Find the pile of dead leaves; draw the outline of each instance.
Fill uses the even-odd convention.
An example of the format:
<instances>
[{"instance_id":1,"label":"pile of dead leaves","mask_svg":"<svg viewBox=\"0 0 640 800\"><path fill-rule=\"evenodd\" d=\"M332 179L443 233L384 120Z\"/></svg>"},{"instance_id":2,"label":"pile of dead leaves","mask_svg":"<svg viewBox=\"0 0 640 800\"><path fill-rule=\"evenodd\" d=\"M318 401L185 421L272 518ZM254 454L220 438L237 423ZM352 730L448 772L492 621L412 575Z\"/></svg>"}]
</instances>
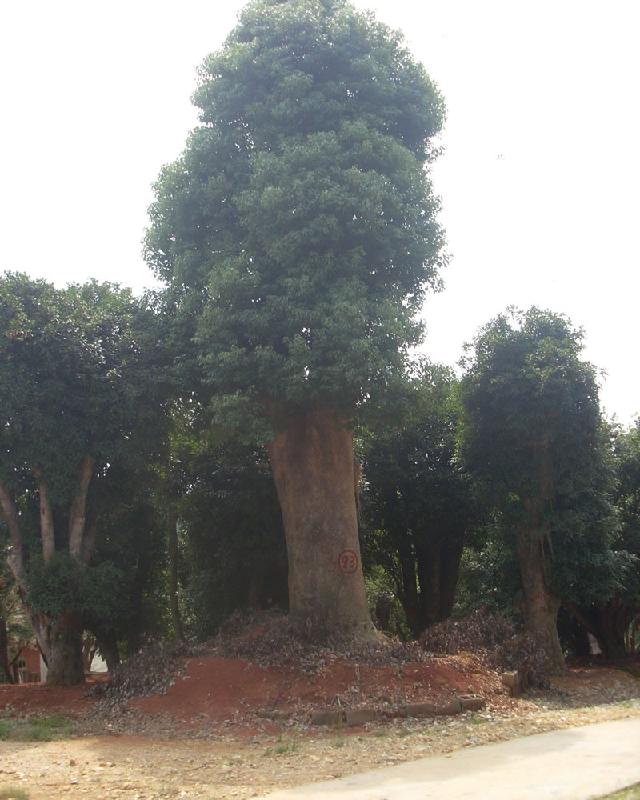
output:
<instances>
[{"instance_id":1,"label":"pile of dead leaves","mask_svg":"<svg viewBox=\"0 0 640 800\"><path fill-rule=\"evenodd\" d=\"M405 642L383 635L373 644L360 644L329 637L319 645L291 626L286 615L276 611L256 612L235 613L223 624L213 644L216 653L227 658L243 659L264 667L294 664L304 672L315 673L337 659L375 665L396 665L409 662L425 661L429 656L418 642Z\"/></svg>"},{"instance_id":2,"label":"pile of dead leaves","mask_svg":"<svg viewBox=\"0 0 640 800\"><path fill-rule=\"evenodd\" d=\"M176 641L161 641L145 647L116 668L108 681L95 684L90 691L91 695L100 699L102 704L111 706L120 704L133 697L144 697L154 694L166 692L183 670L185 659L194 653L193 646L184 642Z\"/></svg>"},{"instance_id":3,"label":"pile of dead leaves","mask_svg":"<svg viewBox=\"0 0 640 800\"><path fill-rule=\"evenodd\" d=\"M472 653L480 657L484 664L491 667L505 670L517 670L525 678L527 685L535 686L543 688L549 686L549 677L546 671L546 662L544 650L531 635L516 628L512 621L502 616L480 609L461 619L450 619L429 628L421 635L420 642L426 651L435 655L455 654L463 652Z\"/></svg>"}]
</instances>

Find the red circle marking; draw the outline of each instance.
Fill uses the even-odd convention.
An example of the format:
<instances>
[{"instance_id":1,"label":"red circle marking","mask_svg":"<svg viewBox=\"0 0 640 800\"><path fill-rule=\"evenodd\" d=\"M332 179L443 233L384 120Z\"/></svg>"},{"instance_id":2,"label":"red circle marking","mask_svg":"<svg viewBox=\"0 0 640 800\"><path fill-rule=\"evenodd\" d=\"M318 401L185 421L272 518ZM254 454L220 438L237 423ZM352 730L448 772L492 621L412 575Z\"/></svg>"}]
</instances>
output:
<instances>
[{"instance_id":1,"label":"red circle marking","mask_svg":"<svg viewBox=\"0 0 640 800\"><path fill-rule=\"evenodd\" d=\"M341 552L338 558L338 564L341 572L345 574L352 574L356 572L358 568L358 555L354 550L348 549Z\"/></svg>"}]
</instances>

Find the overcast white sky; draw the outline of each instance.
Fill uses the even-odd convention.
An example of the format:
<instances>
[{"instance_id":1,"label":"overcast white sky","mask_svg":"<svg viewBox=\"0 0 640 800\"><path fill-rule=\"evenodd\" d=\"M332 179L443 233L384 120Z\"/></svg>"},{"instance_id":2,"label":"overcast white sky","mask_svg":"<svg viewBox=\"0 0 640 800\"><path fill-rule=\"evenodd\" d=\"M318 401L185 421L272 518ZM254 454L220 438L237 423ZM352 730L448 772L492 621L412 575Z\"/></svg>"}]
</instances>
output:
<instances>
[{"instance_id":1,"label":"overcast white sky","mask_svg":"<svg viewBox=\"0 0 640 800\"><path fill-rule=\"evenodd\" d=\"M424 311L429 330L425 349L435 359L453 364L481 324L510 304L541 306L566 313L587 331L587 357L607 373L602 395L607 411L627 424L640 410L640 370L637 357L638 313L640 306L640 106L638 102L640 5L634 0L482 0L357 0L357 6L375 9L380 19L405 31L411 50L425 65L447 98L448 118L443 140L446 150L434 173L452 256L443 293L429 299ZM141 243L153 182L162 164L175 159L197 117L188 100L195 86L195 69L207 53L217 48L233 24L242 1L82 0L24 0L0 5L0 269L23 270L59 283L95 277L142 288L154 282L141 257Z\"/></svg>"}]
</instances>

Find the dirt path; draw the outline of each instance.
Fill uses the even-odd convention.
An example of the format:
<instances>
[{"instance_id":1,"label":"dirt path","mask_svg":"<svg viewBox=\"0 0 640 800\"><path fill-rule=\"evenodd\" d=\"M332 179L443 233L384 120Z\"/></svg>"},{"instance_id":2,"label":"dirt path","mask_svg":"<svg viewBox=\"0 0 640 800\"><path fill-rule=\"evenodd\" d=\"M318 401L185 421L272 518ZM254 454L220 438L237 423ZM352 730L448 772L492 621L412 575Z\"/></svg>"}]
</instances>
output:
<instances>
[{"instance_id":1,"label":"dirt path","mask_svg":"<svg viewBox=\"0 0 640 800\"><path fill-rule=\"evenodd\" d=\"M159 800L167 798L198 800L224 800L257 797L279 789L351 774L494 741L499 741L529 734L611 720L640 717L640 697L599 705L591 705L592 681L582 695L556 692L523 701L516 710L505 714L484 712L437 720L404 720L373 727L365 731L328 731L318 734L296 729L275 737L257 737L247 741L161 740L150 737L116 736L94 736L47 743L0 742L0 789L10 786L28 790L30 800L89 797L93 800ZM565 707L571 705L587 701L582 707Z\"/></svg>"}]
</instances>

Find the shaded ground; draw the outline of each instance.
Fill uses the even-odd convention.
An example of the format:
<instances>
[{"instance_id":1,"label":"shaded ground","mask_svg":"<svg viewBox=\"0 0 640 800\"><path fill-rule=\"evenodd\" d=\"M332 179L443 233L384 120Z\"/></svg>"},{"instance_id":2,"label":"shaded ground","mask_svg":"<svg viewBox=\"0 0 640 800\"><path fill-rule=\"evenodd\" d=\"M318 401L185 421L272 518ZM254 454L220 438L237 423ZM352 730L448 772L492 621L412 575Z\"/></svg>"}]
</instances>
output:
<instances>
[{"instance_id":1,"label":"shaded ground","mask_svg":"<svg viewBox=\"0 0 640 800\"><path fill-rule=\"evenodd\" d=\"M80 738L42 743L0 742L0 788L11 786L29 790L31 800L48 800L59 797L123 798L141 800L184 798L191 800L225 800L260 796L272 790L339 776L489 742L600 721L640 716L640 682L622 670L583 667L571 669L567 676L554 681L552 689L515 700L507 696L496 674L481 668L473 656L459 656L391 667L347 664L337 661L314 675L291 674L281 667L263 670L245 662L202 656L189 662L186 673L165 695L132 701L130 710L96 714L95 700L83 696L85 690L54 690L43 687L0 687L0 707L51 713L63 710L75 716ZM358 729L312 729L303 721L310 706L337 698L342 702L376 698L383 705L394 691L414 700L444 697L462 690L484 693L488 700L487 710L452 717L421 720L395 720ZM287 712L284 718L265 719L257 714L266 707Z\"/></svg>"}]
</instances>

